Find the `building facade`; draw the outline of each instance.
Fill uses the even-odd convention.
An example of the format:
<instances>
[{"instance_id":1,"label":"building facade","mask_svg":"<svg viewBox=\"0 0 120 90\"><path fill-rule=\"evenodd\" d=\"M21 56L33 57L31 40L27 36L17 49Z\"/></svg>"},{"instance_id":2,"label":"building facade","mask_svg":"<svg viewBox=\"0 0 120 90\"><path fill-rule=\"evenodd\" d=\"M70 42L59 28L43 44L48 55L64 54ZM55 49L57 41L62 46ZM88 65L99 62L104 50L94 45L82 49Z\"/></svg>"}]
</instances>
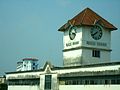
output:
<instances>
[{"instance_id":1,"label":"building facade","mask_svg":"<svg viewBox=\"0 0 120 90\"><path fill-rule=\"evenodd\" d=\"M0 84L5 84L6 83L6 79L5 76L0 76Z\"/></svg>"},{"instance_id":2,"label":"building facade","mask_svg":"<svg viewBox=\"0 0 120 90\"><path fill-rule=\"evenodd\" d=\"M82 90L91 90L89 89L96 90L114 90L119 90L120 88L120 62L108 63L99 64L89 65L78 66L68 67L57 67L51 66L51 64L47 62L42 69L29 71L13 72L9 72L5 74L7 74L6 77L8 85L8 90L45 90Z\"/></svg>"},{"instance_id":3,"label":"building facade","mask_svg":"<svg viewBox=\"0 0 120 90\"><path fill-rule=\"evenodd\" d=\"M6 77L4 76L0 76L0 90L7 90L7 88Z\"/></svg>"},{"instance_id":4,"label":"building facade","mask_svg":"<svg viewBox=\"0 0 120 90\"><path fill-rule=\"evenodd\" d=\"M21 61L17 62L17 67L16 71L23 71L30 70L34 70L38 69L38 62L37 64L38 59L34 58L25 58Z\"/></svg>"},{"instance_id":5,"label":"building facade","mask_svg":"<svg viewBox=\"0 0 120 90\"><path fill-rule=\"evenodd\" d=\"M63 52L63 60L64 64L63 67L57 67L53 65L49 62L46 62L43 68L35 70L19 70L15 72L8 72L6 73L6 77L8 85L8 90L21 90L19 89L28 90L103 90L119 90L120 88L120 62L110 62L111 46L111 31L113 31L117 29L117 28L107 21L90 9L88 8L87 8L70 20L65 24L58 30L64 33L63 38L64 47ZM21 61L19 64L20 65Z\"/></svg>"}]
</instances>

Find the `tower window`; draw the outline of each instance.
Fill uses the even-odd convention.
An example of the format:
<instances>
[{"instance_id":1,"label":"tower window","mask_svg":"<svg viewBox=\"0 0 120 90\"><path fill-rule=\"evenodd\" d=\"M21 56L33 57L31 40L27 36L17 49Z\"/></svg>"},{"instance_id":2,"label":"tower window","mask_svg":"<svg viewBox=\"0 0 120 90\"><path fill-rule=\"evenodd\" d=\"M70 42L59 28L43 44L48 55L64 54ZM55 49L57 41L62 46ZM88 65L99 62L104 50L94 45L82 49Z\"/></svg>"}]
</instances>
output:
<instances>
[{"instance_id":1,"label":"tower window","mask_svg":"<svg viewBox=\"0 0 120 90\"><path fill-rule=\"evenodd\" d=\"M100 50L93 50L92 53L92 57L96 57L100 58Z\"/></svg>"}]
</instances>

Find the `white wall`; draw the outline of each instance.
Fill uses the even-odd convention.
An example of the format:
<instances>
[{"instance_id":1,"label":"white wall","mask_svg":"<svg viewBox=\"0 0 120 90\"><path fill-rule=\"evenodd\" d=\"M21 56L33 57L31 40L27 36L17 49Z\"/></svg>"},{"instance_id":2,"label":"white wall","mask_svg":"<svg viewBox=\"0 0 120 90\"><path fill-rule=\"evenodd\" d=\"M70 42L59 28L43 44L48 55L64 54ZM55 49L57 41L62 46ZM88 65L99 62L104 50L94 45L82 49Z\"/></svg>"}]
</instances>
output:
<instances>
[{"instance_id":1,"label":"white wall","mask_svg":"<svg viewBox=\"0 0 120 90\"><path fill-rule=\"evenodd\" d=\"M40 75L40 90L44 90L45 77L45 75Z\"/></svg>"},{"instance_id":2,"label":"white wall","mask_svg":"<svg viewBox=\"0 0 120 90\"><path fill-rule=\"evenodd\" d=\"M94 40L91 36L91 32L90 34L91 28L86 26L82 28L83 35L82 33L83 36L82 37L83 43L82 41L82 46L92 48L90 49L84 49L83 51L83 55L81 55L85 58L82 58L86 61L85 62L89 61L88 62L93 60L92 64L93 63L95 62L96 63L103 62L101 63L108 62L110 61L111 53L109 50L111 49L111 31L103 28L102 32L103 30L103 33L102 38L99 40ZM92 57L92 51L95 47L96 48L100 50L100 58ZM96 45L89 45L86 43L87 41L92 42L96 43L95 44ZM107 45L105 46L99 45L97 43L103 43Z\"/></svg>"},{"instance_id":3,"label":"white wall","mask_svg":"<svg viewBox=\"0 0 120 90\"><path fill-rule=\"evenodd\" d=\"M22 86L18 85L20 86L14 85L16 86L8 86L8 90L40 90L40 86L39 85L37 86L38 85L34 86L28 86L20 85Z\"/></svg>"},{"instance_id":4,"label":"white wall","mask_svg":"<svg viewBox=\"0 0 120 90\"><path fill-rule=\"evenodd\" d=\"M120 90L120 85L60 85L59 88L59 90Z\"/></svg>"},{"instance_id":5,"label":"white wall","mask_svg":"<svg viewBox=\"0 0 120 90\"><path fill-rule=\"evenodd\" d=\"M92 54L92 50L90 49L83 49L82 53L81 57L82 55L82 63L85 64L93 64L102 63L100 62L104 63L108 62L106 63L110 62L110 52L106 51L101 51L100 54L100 58L96 57L93 57Z\"/></svg>"},{"instance_id":6,"label":"white wall","mask_svg":"<svg viewBox=\"0 0 120 90\"><path fill-rule=\"evenodd\" d=\"M69 30L67 30L64 32L63 41L64 49L68 49L73 48L80 46L81 46L82 40L81 42L82 38L82 28L79 28L75 31L77 31L76 36L73 40L70 39L69 34ZM73 45L73 42L79 42L79 44ZM72 43L70 44L72 45L68 46L65 45L69 43Z\"/></svg>"},{"instance_id":7,"label":"white wall","mask_svg":"<svg viewBox=\"0 0 120 90\"><path fill-rule=\"evenodd\" d=\"M101 39L99 40L94 40L91 35L91 28L93 27L83 26L81 27L79 27L75 30L77 31L75 39L71 40L69 37L69 30L66 30L64 33L63 43L64 45L64 50L69 49L75 48L77 47L81 47L81 49L75 50L71 50L63 52L64 66L71 66L75 66L83 64L85 65L86 64L92 64L109 62L110 61L111 53L111 31L103 28L103 34ZM92 54L92 50L95 49L99 49L100 51L100 58L93 57ZM96 44L94 45L88 44L87 42L92 42ZM76 42L80 42L79 43L74 45L72 44ZM72 64L70 65L70 63L75 63L76 61L77 65L76 64ZM68 43L68 47L67 45Z\"/></svg>"},{"instance_id":8,"label":"white wall","mask_svg":"<svg viewBox=\"0 0 120 90\"><path fill-rule=\"evenodd\" d=\"M64 49L68 49L73 48L80 46L92 47L96 48L109 49L111 48L111 31L107 29L102 28L104 29L102 30L103 32L102 38L99 40L94 40L91 36L91 32L90 34L91 28L92 27L84 26L82 27L78 27L76 31L77 31L75 39L71 40L70 41L69 34L69 30L67 30L64 32L63 41ZM92 41L97 43L98 42L105 43L108 45L106 46L102 46L94 45L90 45L86 44L86 41ZM66 46L67 43L71 43L76 42L79 41L79 44L76 45Z\"/></svg>"},{"instance_id":9,"label":"white wall","mask_svg":"<svg viewBox=\"0 0 120 90\"><path fill-rule=\"evenodd\" d=\"M82 45L82 28L77 28L76 33L77 31L76 36L73 40L70 39L69 34L69 30L66 30L64 33L63 43L64 45L64 49L69 49L78 47ZM74 66L72 65L77 66L81 64L81 62L80 64L81 60L82 59L80 59L82 54L82 50L80 49L78 50L74 50L63 52L64 66ZM70 44L70 46L68 45L67 47L67 44ZM73 44L76 43L78 44Z\"/></svg>"},{"instance_id":10,"label":"white wall","mask_svg":"<svg viewBox=\"0 0 120 90\"><path fill-rule=\"evenodd\" d=\"M103 29L102 32L103 30L103 34L101 38L102 39L96 40L95 40L91 37L91 33L90 30L91 32L91 27L84 26L82 29L82 39L83 41L82 46L91 47L99 48L106 49L110 49L111 43L111 31L103 28ZM102 46L94 45L90 45L86 44L86 41L92 41L96 43L99 42L105 43L108 45L106 46Z\"/></svg>"},{"instance_id":11,"label":"white wall","mask_svg":"<svg viewBox=\"0 0 120 90\"><path fill-rule=\"evenodd\" d=\"M64 66L68 66L73 65L72 62L73 64L74 62L74 66L77 66L81 64L81 62L80 64L81 60L82 50L80 49L76 50L74 50L68 51L63 53L64 62Z\"/></svg>"}]
</instances>

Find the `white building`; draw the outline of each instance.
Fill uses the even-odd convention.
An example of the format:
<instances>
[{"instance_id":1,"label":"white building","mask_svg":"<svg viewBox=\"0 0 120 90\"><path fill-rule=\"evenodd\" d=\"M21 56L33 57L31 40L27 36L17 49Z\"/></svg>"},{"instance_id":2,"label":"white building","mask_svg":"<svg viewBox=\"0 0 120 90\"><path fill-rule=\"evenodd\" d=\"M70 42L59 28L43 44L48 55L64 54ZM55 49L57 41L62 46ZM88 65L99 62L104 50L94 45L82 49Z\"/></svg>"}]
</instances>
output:
<instances>
[{"instance_id":1,"label":"white building","mask_svg":"<svg viewBox=\"0 0 120 90\"><path fill-rule=\"evenodd\" d=\"M34 58L25 58L21 61L17 62L17 67L16 71L21 71L34 70L38 69L38 62L37 64L38 59Z\"/></svg>"},{"instance_id":2,"label":"white building","mask_svg":"<svg viewBox=\"0 0 120 90\"><path fill-rule=\"evenodd\" d=\"M6 77L8 84L8 90L22 90L20 89L27 90L120 90L120 62L110 62L111 44L111 31L116 30L117 28L101 17L89 8L87 8L70 20L59 29L60 32L61 30L64 34L63 39L64 46L63 53L63 59L64 65L63 67L59 67L53 66L50 62L46 62L46 63L43 67L43 68L36 70L23 71L13 72L8 72L6 73Z\"/></svg>"},{"instance_id":3,"label":"white building","mask_svg":"<svg viewBox=\"0 0 120 90\"><path fill-rule=\"evenodd\" d=\"M4 76L0 76L0 84L5 84L6 82L6 78Z\"/></svg>"}]
</instances>

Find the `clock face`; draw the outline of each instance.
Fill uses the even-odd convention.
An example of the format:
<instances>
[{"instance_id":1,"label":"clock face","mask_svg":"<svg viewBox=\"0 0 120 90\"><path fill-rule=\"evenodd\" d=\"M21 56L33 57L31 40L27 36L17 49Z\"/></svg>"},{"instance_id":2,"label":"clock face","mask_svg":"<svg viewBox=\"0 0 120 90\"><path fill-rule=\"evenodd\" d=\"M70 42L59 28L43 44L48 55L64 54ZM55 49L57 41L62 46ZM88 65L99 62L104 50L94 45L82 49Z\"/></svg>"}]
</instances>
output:
<instances>
[{"instance_id":1,"label":"clock face","mask_svg":"<svg viewBox=\"0 0 120 90\"><path fill-rule=\"evenodd\" d=\"M76 28L75 27L71 27L69 31L69 36L72 41L75 37L76 35Z\"/></svg>"},{"instance_id":2,"label":"clock face","mask_svg":"<svg viewBox=\"0 0 120 90\"><path fill-rule=\"evenodd\" d=\"M91 28L91 35L93 39L97 40L101 39L103 32L102 34L102 29L99 25L95 25L95 26Z\"/></svg>"}]
</instances>

